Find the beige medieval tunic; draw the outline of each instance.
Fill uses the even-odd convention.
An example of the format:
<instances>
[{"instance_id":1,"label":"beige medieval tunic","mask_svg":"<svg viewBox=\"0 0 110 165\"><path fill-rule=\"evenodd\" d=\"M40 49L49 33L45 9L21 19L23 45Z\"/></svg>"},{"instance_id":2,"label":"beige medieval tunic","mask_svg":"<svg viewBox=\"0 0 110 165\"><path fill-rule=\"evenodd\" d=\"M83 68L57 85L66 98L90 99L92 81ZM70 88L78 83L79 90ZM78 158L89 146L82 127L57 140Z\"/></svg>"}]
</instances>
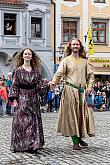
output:
<instances>
[{"instance_id":1,"label":"beige medieval tunic","mask_svg":"<svg viewBox=\"0 0 110 165\"><path fill-rule=\"evenodd\" d=\"M80 129L79 126L80 111L79 108L79 93L78 89L77 89L65 84L64 87L61 98L60 106L59 110L59 114L58 123L57 132L64 136L72 136L77 135L79 138L80 136L83 137L94 136L95 132L94 126L94 122L93 109L87 106L85 95L85 90L83 94L82 113L82 123ZM56 85L63 76L63 78L64 80L70 83L74 84L78 86L81 85L85 88L92 85L94 81L94 75L92 69L91 71L91 66L87 60L82 58L77 59L79 60L74 60L74 58L70 55L62 60L57 71L54 76L52 81L55 82Z\"/></svg>"}]
</instances>

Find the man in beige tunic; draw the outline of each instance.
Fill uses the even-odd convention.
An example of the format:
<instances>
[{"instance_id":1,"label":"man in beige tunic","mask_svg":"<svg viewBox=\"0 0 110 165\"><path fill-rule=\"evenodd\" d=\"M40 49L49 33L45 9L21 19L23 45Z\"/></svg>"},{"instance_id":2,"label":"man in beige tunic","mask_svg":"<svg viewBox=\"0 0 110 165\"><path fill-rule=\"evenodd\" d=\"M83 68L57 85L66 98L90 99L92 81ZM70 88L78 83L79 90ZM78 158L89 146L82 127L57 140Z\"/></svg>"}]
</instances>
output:
<instances>
[{"instance_id":1,"label":"man in beige tunic","mask_svg":"<svg viewBox=\"0 0 110 165\"><path fill-rule=\"evenodd\" d=\"M94 136L94 121L93 112L92 108L88 107L87 106L85 95L85 89L89 92L90 92L94 81L94 75L92 69L91 71L91 66L86 58L86 54L82 45L81 41L77 39L72 39L68 44L66 51L66 56L61 62L57 71L53 77L52 81L50 81L50 87L53 88L60 80L63 76L64 82L64 88L62 93L59 111L58 125L57 132L66 137L71 136L73 143L73 149L75 150L79 150L81 149L80 145L84 146L88 146L88 144L81 139L90 136Z\"/></svg>"}]
</instances>

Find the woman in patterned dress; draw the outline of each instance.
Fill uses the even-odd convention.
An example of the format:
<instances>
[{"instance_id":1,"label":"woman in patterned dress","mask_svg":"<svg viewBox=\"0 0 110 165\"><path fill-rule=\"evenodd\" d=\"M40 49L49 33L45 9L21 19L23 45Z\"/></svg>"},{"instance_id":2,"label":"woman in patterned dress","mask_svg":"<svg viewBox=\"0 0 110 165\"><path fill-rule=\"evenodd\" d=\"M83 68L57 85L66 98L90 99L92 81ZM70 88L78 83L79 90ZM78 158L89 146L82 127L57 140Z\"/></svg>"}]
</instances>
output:
<instances>
[{"instance_id":1,"label":"woman in patterned dress","mask_svg":"<svg viewBox=\"0 0 110 165\"><path fill-rule=\"evenodd\" d=\"M42 122L41 114L40 109L40 96L45 95L47 92L47 88L48 84L44 83L43 79L41 78L40 71L40 60L38 56L36 55L34 51L29 48L25 48L25 49L18 53L15 57L14 66L15 64L15 71L12 85L10 89L9 96L9 98L13 103L14 108L12 125L11 144L11 149L13 152L28 151L32 153L36 151L38 149L42 148L44 144L44 138Z\"/></svg>"}]
</instances>

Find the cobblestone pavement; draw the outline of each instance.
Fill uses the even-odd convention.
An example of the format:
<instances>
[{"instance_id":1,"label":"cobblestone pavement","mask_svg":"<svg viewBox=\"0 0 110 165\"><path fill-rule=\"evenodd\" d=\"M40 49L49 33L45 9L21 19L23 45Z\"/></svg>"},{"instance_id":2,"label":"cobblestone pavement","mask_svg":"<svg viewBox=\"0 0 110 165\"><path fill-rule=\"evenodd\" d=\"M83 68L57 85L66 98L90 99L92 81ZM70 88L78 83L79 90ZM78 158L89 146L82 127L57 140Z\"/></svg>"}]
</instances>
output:
<instances>
[{"instance_id":1,"label":"cobblestone pavement","mask_svg":"<svg viewBox=\"0 0 110 165\"><path fill-rule=\"evenodd\" d=\"M10 146L10 141L11 125L12 117L0 118L0 165L110 165L110 112L95 112L94 114L95 118L96 132L96 136L94 137L89 138L85 139L87 143L88 142L89 146L85 148L84 149L83 147L81 151L73 151L72 148L72 143L71 138L69 138L63 137L57 134L56 134L55 130L58 113L43 113L42 115L44 128L45 140L45 145L43 149L34 154L24 153L12 153L9 148Z\"/></svg>"}]
</instances>

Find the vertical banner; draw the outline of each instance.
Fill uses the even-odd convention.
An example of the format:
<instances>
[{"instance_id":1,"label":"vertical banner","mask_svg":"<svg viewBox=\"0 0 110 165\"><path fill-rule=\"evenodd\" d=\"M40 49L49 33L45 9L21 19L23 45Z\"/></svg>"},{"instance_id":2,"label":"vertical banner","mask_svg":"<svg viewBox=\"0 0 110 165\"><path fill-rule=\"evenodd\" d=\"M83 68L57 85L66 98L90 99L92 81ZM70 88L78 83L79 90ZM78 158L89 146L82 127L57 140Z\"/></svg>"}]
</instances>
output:
<instances>
[{"instance_id":1,"label":"vertical banner","mask_svg":"<svg viewBox=\"0 0 110 165\"><path fill-rule=\"evenodd\" d=\"M94 53L94 45L92 35L92 30L91 25L90 23L88 30L88 55L93 55Z\"/></svg>"}]
</instances>

